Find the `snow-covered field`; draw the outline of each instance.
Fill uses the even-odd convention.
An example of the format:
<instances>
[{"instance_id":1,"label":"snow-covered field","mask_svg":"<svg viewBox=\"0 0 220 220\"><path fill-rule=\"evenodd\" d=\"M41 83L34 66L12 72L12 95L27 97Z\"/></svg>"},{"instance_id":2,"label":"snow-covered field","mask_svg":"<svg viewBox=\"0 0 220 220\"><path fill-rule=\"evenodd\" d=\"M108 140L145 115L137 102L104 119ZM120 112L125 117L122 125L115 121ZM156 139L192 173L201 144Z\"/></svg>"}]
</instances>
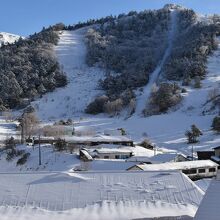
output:
<instances>
[{"instance_id":1,"label":"snow-covered field","mask_svg":"<svg viewBox=\"0 0 220 220\"><path fill-rule=\"evenodd\" d=\"M16 128L17 123L15 122L8 122L3 119L0 116L0 143L7 137L9 137L14 136L12 137L17 137L17 133Z\"/></svg>"}]
</instances>

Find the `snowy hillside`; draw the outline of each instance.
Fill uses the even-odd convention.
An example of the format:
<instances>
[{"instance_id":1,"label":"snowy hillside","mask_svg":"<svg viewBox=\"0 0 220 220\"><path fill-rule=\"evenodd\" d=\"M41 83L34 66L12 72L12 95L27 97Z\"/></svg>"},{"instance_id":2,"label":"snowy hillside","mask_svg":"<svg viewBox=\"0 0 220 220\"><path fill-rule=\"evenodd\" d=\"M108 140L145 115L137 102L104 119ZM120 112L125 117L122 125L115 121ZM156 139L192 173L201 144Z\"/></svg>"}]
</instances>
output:
<instances>
[{"instance_id":1,"label":"snowy hillside","mask_svg":"<svg viewBox=\"0 0 220 220\"><path fill-rule=\"evenodd\" d=\"M4 32L0 32L0 46L3 44L11 43L9 44L13 43L19 39L21 37L18 35L16 35Z\"/></svg>"},{"instance_id":2,"label":"snowy hillside","mask_svg":"<svg viewBox=\"0 0 220 220\"><path fill-rule=\"evenodd\" d=\"M89 67L85 64L86 54L85 38L86 28L73 31L63 31L60 36L59 44L55 48L56 53L67 75L69 82L65 88L61 88L52 93L47 94L33 103L41 119L45 121L66 118L71 118L77 121L76 129L89 129L98 132L103 132L103 130L110 128L124 128L129 136L136 141L139 141L147 136L150 139L161 148L166 148L179 151L187 154L191 154L191 146L186 144L185 132L192 124L196 124L202 130L204 134L200 139L200 143L195 144L195 151L209 149L219 144L220 139L215 133L210 130L213 117L215 116L216 112L204 115L203 113L208 107L203 105L206 103L209 94L214 88L219 86L220 76L219 68L220 64L219 56L220 52L220 46L209 58L207 64L207 76L202 82L202 87L197 89L190 87L184 87L187 91L184 95L183 101L176 111L170 111L165 114L156 115L144 118L140 116L141 109L145 105L144 101L149 94L151 87L157 78L160 72L162 61L158 64L156 71L152 76L151 82L146 88L141 96L137 97L138 102L137 109L137 113L125 120L123 116L115 117L111 118L106 115L97 115L99 116L86 115L84 112L85 107L99 94L104 92L98 89L98 82L104 75L104 70L94 67ZM170 41L166 52L163 58L164 61L172 45L172 37L175 32L175 11L172 11L172 27L170 31Z\"/></svg>"},{"instance_id":3,"label":"snowy hillside","mask_svg":"<svg viewBox=\"0 0 220 220\"><path fill-rule=\"evenodd\" d=\"M80 116L88 104L96 96L102 92L98 89L98 81L103 77L104 71L98 68L94 67L89 68L85 63L86 51L86 47L84 41L84 37L86 33L87 28L74 31L63 31L60 36L60 40L58 44L55 48L55 51L62 66L67 74L68 84L65 88L57 89L55 92L44 95L42 99L32 104L37 110L41 119L49 119L70 118L76 116Z\"/></svg>"}]
</instances>

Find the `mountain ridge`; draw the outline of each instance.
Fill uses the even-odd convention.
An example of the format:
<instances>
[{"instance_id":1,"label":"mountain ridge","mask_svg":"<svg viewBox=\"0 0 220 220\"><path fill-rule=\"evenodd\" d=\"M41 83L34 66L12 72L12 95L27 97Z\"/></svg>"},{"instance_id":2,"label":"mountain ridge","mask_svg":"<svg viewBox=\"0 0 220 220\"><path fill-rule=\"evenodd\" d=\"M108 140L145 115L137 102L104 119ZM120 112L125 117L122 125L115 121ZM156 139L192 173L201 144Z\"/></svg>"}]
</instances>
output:
<instances>
[{"instance_id":1,"label":"mountain ridge","mask_svg":"<svg viewBox=\"0 0 220 220\"><path fill-rule=\"evenodd\" d=\"M13 34L5 32L0 32L0 46L3 44L9 44L7 43L11 44L14 43L14 42L19 40L19 38L24 38L18 35Z\"/></svg>"}]
</instances>

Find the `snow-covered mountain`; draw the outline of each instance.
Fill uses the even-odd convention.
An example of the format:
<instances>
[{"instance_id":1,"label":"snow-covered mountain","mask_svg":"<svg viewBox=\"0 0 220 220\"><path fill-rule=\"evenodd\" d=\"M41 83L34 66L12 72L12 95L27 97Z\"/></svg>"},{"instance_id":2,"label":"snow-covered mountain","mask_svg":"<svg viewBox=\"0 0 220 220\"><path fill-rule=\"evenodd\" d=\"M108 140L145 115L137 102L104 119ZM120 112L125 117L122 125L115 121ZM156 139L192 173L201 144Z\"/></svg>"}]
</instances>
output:
<instances>
[{"instance_id":1,"label":"snow-covered mountain","mask_svg":"<svg viewBox=\"0 0 220 220\"><path fill-rule=\"evenodd\" d=\"M13 34L4 32L0 32L0 46L3 44L11 43L10 44L15 42L16 41L21 37L18 35Z\"/></svg>"},{"instance_id":2,"label":"snow-covered mountain","mask_svg":"<svg viewBox=\"0 0 220 220\"><path fill-rule=\"evenodd\" d=\"M140 162L120 159L106 159L96 158L88 163L80 160L74 138L88 141L91 137L97 139L104 134L107 139L119 132L134 141L134 146L124 146L123 149L128 150L136 157L150 158L156 154L183 154L187 156L196 156L196 151L208 150L220 145L220 135L211 129L213 118L219 114L220 98L220 31L218 31L218 21L220 17L215 16L216 24L212 18L201 18L192 11L176 5L166 5L162 10L135 12L115 18L109 17L94 25L94 23L80 24L80 28L70 26L59 29L52 27L32 36L17 46L2 46L0 50L4 52L0 57L7 56L7 63L3 62L0 84L0 90L5 92L5 100L0 100L0 104L7 99L7 95L14 92L14 96L10 101L13 107L22 106L19 100L14 99L17 95L16 90L20 90L20 98L25 99L27 94L43 126L48 125L47 130L59 125L66 136L61 136L58 131L53 136L72 140L75 149L64 147L66 151L58 150L57 146L48 144L35 147L19 144L8 147L0 152L0 183L2 187L0 191L0 219L28 218L48 220L51 216L55 219L67 219L71 218L92 219L126 219L128 216L133 219L151 217L194 215L204 194L203 190L197 187L187 176L175 171L141 172L130 172L124 170ZM10 113L6 112L0 122L0 139L3 140L10 136L16 137L20 134L14 121L10 121ZM201 129L203 134L196 143L188 144L185 134L194 124ZM157 111L150 114L142 114L147 105L150 110L156 107L152 101L154 97L158 98L157 105L166 101L176 103L163 111ZM17 38L4 33L1 38L6 42L12 43ZM98 111L92 115L84 112L89 106ZM138 145L151 142L153 150ZM98 146L114 150L115 146L110 144ZM68 82L60 85L64 72ZM169 85L159 94L161 84ZM85 168L91 172L74 172ZM16 110L20 117L24 109ZM12 76L16 86L11 86ZM40 126L36 126L39 134ZM130 213L122 211L130 209ZM28 62L34 60L31 66ZM10 50L18 47L19 50ZM5 66L10 68L4 71ZM55 79L59 86L56 87ZM66 120L72 123L65 123ZM16 64L20 64L19 69Z\"/></svg>"}]
</instances>

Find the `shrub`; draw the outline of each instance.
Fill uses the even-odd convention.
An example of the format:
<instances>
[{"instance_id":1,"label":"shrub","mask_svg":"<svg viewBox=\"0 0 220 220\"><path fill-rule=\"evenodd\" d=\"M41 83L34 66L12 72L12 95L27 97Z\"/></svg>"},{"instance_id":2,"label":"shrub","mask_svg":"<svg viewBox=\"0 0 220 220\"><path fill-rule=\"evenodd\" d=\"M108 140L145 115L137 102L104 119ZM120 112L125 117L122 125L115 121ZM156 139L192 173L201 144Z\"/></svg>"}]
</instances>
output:
<instances>
[{"instance_id":1,"label":"shrub","mask_svg":"<svg viewBox=\"0 0 220 220\"><path fill-rule=\"evenodd\" d=\"M66 149L67 148L67 144L65 140L59 138L56 142L55 145L54 144L56 150L58 151L62 151Z\"/></svg>"},{"instance_id":2,"label":"shrub","mask_svg":"<svg viewBox=\"0 0 220 220\"><path fill-rule=\"evenodd\" d=\"M145 148L153 150L154 149L154 145L152 143L149 139L144 139L139 145Z\"/></svg>"},{"instance_id":3,"label":"shrub","mask_svg":"<svg viewBox=\"0 0 220 220\"><path fill-rule=\"evenodd\" d=\"M16 150L14 149L9 149L11 150L7 151L6 160L9 161L10 161L16 157Z\"/></svg>"},{"instance_id":4,"label":"shrub","mask_svg":"<svg viewBox=\"0 0 220 220\"><path fill-rule=\"evenodd\" d=\"M97 114L102 113L104 112L104 108L105 104L109 101L109 98L106 96L101 96L99 97L98 97L92 102L88 105L85 111L86 113L91 114Z\"/></svg>"},{"instance_id":5,"label":"shrub","mask_svg":"<svg viewBox=\"0 0 220 220\"><path fill-rule=\"evenodd\" d=\"M105 112L112 115L117 115L123 108L123 101L119 98L120 99L115 99L117 100L110 102L112 101L108 101L104 106L104 112Z\"/></svg>"},{"instance_id":6,"label":"shrub","mask_svg":"<svg viewBox=\"0 0 220 220\"><path fill-rule=\"evenodd\" d=\"M125 136L127 134L125 129L124 128L120 128L116 130L120 130L122 136Z\"/></svg>"},{"instance_id":7,"label":"shrub","mask_svg":"<svg viewBox=\"0 0 220 220\"><path fill-rule=\"evenodd\" d=\"M198 139L197 138L202 135L203 135L203 134L199 128L197 127L195 126L197 125L192 125L191 128L191 130L187 130L185 133L186 138L187 136L188 144L197 143L198 141Z\"/></svg>"},{"instance_id":8,"label":"shrub","mask_svg":"<svg viewBox=\"0 0 220 220\"><path fill-rule=\"evenodd\" d=\"M30 157L30 153L27 153L23 154L23 155L19 160L18 158L17 165L17 166L22 165L23 165L28 161L26 160Z\"/></svg>"},{"instance_id":9,"label":"shrub","mask_svg":"<svg viewBox=\"0 0 220 220\"><path fill-rule=\"evenodd\" d=\"M176 105L181 102L182 98L182 97L180 94L181 91L178 85L174 83L162 83L157 90L155 90L151 93L150 102L151 108L157 108L159 112L165 112L171 107Z\"/></svg>"},{"instance_id":10,"label":"shrub","mask_svg":"<svg viewBox=\"0 0 220 220\"><path fill-rule=\"evenodd\" d=\"M4 141L4 148L7 150L15 150L16 146L16 143L14 138L12 137L9 138Z\"/></svg>"}]
</instances>

